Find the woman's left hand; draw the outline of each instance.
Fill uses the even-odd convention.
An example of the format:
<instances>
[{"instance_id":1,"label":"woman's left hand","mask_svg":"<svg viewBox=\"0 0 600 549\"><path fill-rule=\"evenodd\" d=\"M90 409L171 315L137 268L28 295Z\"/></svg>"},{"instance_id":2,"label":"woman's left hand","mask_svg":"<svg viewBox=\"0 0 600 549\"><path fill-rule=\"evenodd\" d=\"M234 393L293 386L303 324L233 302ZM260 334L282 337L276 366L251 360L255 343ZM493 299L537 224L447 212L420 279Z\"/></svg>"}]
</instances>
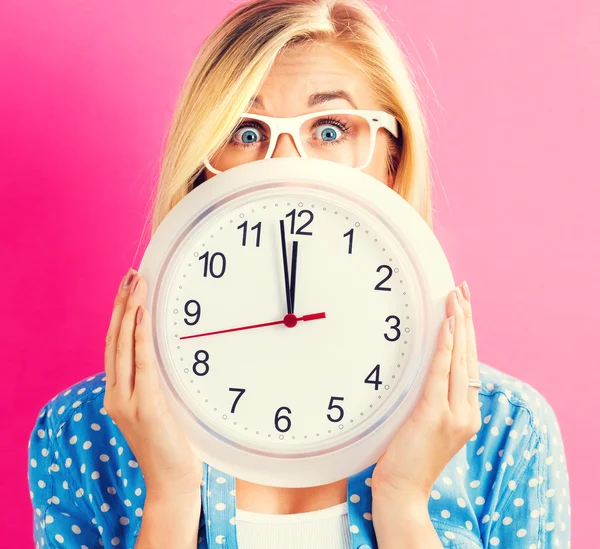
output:
<instances>
[{"instance_id":1,"label":"woman's left hand","mask_svg":"<svg viewBox=\"0 0 600 549\"><path fill-rule=\"evenodd\" d=\"M464 282L448 294L446 305L446 317L439 332L438 343L421 397L410 417L398 430L387 449L377 462L372 476L373 520L377 517L375 508L395 507L397 502L427 508L428 499L434 483L446 465L452 458L481 427L481 417L477 388L469 387L469 379L479 379L478 362L469 291ZM449 331L449 320L451 316L455 317L453 333Z\"/></svg>"}]
</instances>

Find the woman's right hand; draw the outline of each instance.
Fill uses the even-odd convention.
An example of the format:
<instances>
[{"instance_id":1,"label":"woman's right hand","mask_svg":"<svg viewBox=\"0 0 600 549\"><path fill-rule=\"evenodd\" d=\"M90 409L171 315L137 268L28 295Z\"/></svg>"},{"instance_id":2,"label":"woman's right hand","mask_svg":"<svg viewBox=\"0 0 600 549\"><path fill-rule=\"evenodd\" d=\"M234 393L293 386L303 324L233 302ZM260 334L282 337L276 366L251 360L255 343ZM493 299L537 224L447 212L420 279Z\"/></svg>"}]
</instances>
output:
<instances>
[{"instance_id":1,"label":"woman's right hand","mask_svg":"<svg viewBox=\"0 0 600 549\"><path fill-rule=\"evenodd\" d=\"M202 478L202 462L195 454L169 410L158 382L157 362L152 343L150 313L143 307L147 291L146 281L134 270L130 269L123 279L115 300L106 340L105 360L106 382L104 408L123 434L136 458L144 477L147 495L161 499L199 496L199 489ZM141 314L141 322L137 322Z\"/></svg>"}]
</instances>

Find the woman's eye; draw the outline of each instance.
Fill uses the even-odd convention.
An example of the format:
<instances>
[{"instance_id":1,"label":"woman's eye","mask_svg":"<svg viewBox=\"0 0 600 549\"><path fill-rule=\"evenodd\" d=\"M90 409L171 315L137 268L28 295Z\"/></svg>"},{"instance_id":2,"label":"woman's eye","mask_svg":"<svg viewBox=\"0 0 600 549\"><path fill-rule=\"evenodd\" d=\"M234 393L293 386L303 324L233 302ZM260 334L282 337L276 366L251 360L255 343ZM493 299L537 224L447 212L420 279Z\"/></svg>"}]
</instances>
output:
<instances>
[{"instance_id":1,"label":"woman's eye","mask_svg":"<svg viewBox=\"0 0 600 549\"><path fill-rule=\"evenodd\" d=\"M234 135L234 139L244 144L251 144L257 142L261 140L261 132L257 128L247 127L241 127Z\"/></svg>"},{"instance_id":2,"label":"woman's eye","mask_svg":"<svg viewBox=\"0 0 600 549\"><path fill-rule=\"evenodd\" d=\"M334 126L330 124L322 124L317 127L315 131L316 137L324 141L334 141L340 137L342 133L341 129Z\"/></svg>"}]
</instances>

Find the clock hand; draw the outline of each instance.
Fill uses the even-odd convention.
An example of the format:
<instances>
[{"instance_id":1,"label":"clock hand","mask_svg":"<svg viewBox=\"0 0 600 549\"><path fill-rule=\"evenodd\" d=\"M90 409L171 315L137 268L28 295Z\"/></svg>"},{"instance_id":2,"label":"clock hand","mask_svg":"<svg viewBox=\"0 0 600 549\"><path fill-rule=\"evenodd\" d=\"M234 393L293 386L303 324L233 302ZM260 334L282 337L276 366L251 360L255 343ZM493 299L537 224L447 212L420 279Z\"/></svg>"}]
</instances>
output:
<instances>
[{"instance_id":1,"label":"clock hand","mask_svg":"<svg viewBox=\"0 0 600 549\"><path fill-rule=\"evenodd\" d=\"M287 307L287 313L292 315L292 307L289 276L287 257L286 243L285 234L285 227L284 220L280 220L280 231L281 237L282 255L284 271L285 288Z\"/></svg>"},{"instance_id":2,"label":"clock hand","mask_svg":"<svg viewBox=\"0 0 600 549\"><path fill-rule=\"evenodd\" d=\"M296 276L297 261L298 247L298 241L293 241L292 253L291 270L290 279L291 277L290 286L291 315L294 313L295 303Z\"/></svg>"},{"instance_id":3,"label":"clock hand","mask_svg":"<svg viewBox=\"0 0 600 549\"><path fill-rule=\"evenodd\" d=\"M322 312L320 313L309 314L301 317L297 317L292 314L287 314L283 320L276 321L233 328L198 334L180 337L179 339L181 340L205 336L232 332L277 325L282 324L288 327L294 327L298 321L309 321L326 318L326 312Z\"/></svg>"}]
</instances>

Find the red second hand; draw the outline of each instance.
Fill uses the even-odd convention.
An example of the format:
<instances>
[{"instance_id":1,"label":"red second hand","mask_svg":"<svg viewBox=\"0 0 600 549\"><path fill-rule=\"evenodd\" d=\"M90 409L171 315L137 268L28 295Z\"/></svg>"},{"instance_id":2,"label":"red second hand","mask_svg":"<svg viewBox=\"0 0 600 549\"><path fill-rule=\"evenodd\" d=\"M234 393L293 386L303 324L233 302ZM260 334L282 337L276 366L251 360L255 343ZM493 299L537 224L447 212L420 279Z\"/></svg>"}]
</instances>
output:
<instances>
[{"instance_id":1,"label":"red second hand","mask_svg":"<svg viewBox=\"0 0 600 549\"><path fill-rule=\"evenodd\" d=\"M287 314L283 320L265 323L246 326L197 334L188 336L184 336L179 338L181 340L199 337L219 334L238 331L271 326L282 324L290 328L295 327L298 321L309 321L326 318L325 312L310 314L298 317L292 314Z\"/></svg>"}]
</instances>

